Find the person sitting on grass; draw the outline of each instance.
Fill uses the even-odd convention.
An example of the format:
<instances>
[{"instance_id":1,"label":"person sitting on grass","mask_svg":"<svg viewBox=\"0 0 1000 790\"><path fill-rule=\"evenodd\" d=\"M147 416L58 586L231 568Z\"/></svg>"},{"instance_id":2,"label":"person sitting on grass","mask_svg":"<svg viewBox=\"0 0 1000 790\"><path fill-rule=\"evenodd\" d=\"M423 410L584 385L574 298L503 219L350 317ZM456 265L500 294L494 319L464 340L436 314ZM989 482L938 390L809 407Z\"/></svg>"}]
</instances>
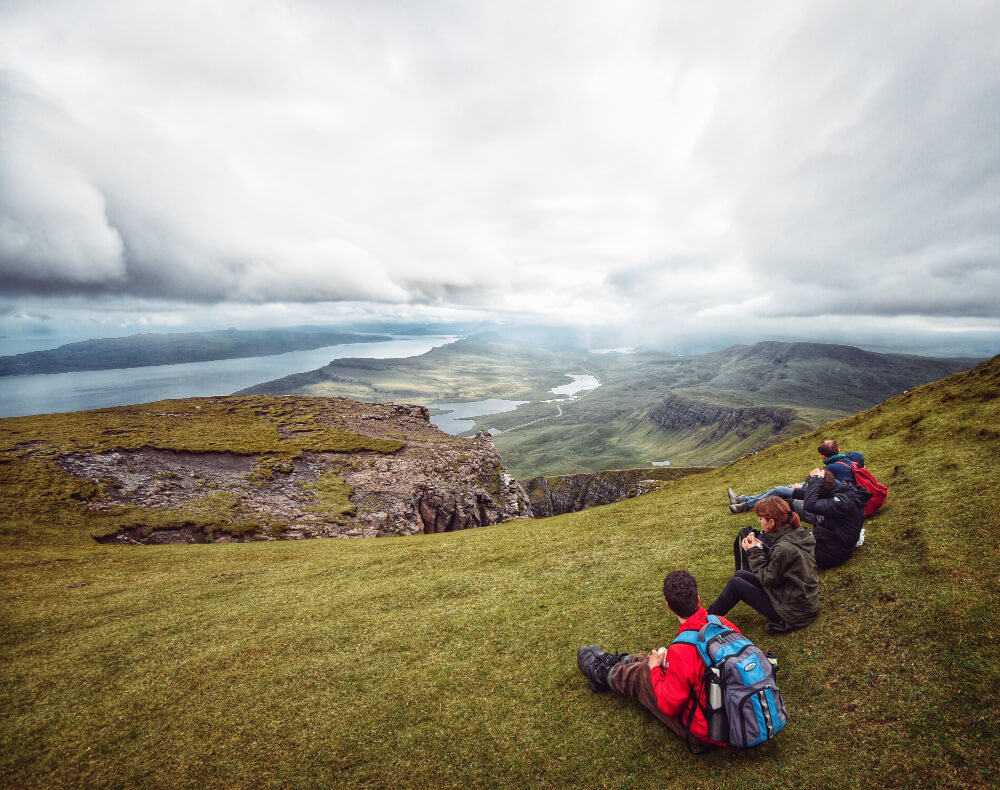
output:
<instances>
[{"instance_id":1,"label":"person sitting on grass","mask_svg":"<svg viewBox=\"0 0 1000 790\"><path fill-rule=\"evenodd\" d=\"M819 581L815 553L816 539L810 531L802 528L800 518L783 498L772 496L759 501L754 508L762 533L752 532L743 538L742 547L746 552L748 570L737 570L722 592L708 608L708 614L725 615L741 600L769 619L764 628L771 634L782 633L804 627L815 619L819 610Z\"/></svg>"},{"instance_id":2,"label":"person sitting on grass","mask_svg":"<svg viewBox=\"0 0 1000 790\"><path fill-rule=\"evenodd\" d=\"M838 480L855 483L855 475L849 463L854 462L861 467L865 466L865 458L860 452L852 451L840 453L837 440L825 439L817 448L825 467L829 469ZM791 502L797 492L805 488L806 483L797 483L784 486L777 486L761 494L747 495L737 495L732 488L726 488L731 513L738 514L753 509L758 502L769 496L779 496Z\"/></svg>"},{"instance_id":3,"label":"person sitting on grass","mask_svg":"<svg viewBox=\"0 0 1000 790\"><path fill-rule=\"evenodd\" d=\"M582 646L578 651L578 666L594 692L613 691L635 699L681 738L685 738L688 729L692 737L709 744L726 745L708 738L708 726L702 710L707 709L704 686L705 665L693 644L672 643L669 648L634 654L610 654L595 645ZM698 630L707 624L707 613L698 594L697 582L687 570L675 570L666 576L663 583L663 592L668 609L676 615L679 623L678 634L687 630ZM738 632L738 628L725 618L719 618L724 625ZM693 702L692 691L698 695L699 705Z\"/></svg>"},{"instance_id":4,"label":"person sitting on grass","mask_svg":"<svg viewBox=\"0 0 1000 790\"><path fill-rule=\"evenodd\" d=\"M849 560L855 549L863 543L865 507L872 495L869 491L851 482L838 481L831 470L818 468L811 471L803 494L801 520L814 525L812 533L816 540L815 553L816 563L820 569L832 568ZM799 502L797 498L794 504L797 513Z\"/></svg>"},{"instance_id":5,"label":"person sitting on grass","mask_svg":"<svg viewBox=\"0 0 1000 790\"><path fill-rule=\"evenodd\" d=\"M817 468L811 471L805 488L796 491L792 507L802 522L814 525L812 532L816 542L814 553L819 570L843 565L864 542L865 505L873 494L860 486L836 480L831 471ZM748 552L742 546L744 540L751 532L761 537L760 531L752 527L745 527L738 534L733 546L736 571L750 570Z\"/></svg>"}]
</instances>

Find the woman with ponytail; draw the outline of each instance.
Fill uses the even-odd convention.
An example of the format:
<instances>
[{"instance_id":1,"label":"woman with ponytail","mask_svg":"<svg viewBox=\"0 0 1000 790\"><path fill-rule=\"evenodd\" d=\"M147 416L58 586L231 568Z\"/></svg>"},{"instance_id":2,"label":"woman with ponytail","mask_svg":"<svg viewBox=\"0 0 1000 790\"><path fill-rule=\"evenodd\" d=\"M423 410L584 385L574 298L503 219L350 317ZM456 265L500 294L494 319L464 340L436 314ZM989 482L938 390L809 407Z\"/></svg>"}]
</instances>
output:
<instances>
[{"instance_id":1,"label":"woman with ponytail","mask_svg":"<svg viewBox=\"0 0 1000 790\"><path fill-rule=\"evenodd\" d=\"M815 552L816 540L810 531L802 528L799 517L782 497L770 496L759 501L753 508L763 534L750 533L742 540L742 547L746 552L750 570L738 570L715 601L708 608L708 614L725 615L741 600L768 618L765 628L770 633L780 633L804 627L813 621L818 614L819 604L818 599L819 583Z\"/></svg>"}]
</instances>

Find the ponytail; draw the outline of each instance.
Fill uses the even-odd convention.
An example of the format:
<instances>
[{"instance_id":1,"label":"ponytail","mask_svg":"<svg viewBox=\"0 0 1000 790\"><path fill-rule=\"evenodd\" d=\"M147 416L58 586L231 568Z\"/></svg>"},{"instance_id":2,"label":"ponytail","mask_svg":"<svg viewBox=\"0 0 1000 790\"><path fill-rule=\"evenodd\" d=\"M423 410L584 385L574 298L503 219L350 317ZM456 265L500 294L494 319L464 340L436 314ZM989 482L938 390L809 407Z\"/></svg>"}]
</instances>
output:
<instances>
[{"instance_id":1,"label":"ponytail","mask_svg":"<svg viewBox=\"0 0 1000 790\"><path fill-rule=\"evenodd\" d=\"M754 508L754 512L757 516L774 521L777 527L791 525L793 529L797 529L802 525L799 515L793 511L785 499L777 496L769 496L757 502Z\"/></svg>"}]
</instances>

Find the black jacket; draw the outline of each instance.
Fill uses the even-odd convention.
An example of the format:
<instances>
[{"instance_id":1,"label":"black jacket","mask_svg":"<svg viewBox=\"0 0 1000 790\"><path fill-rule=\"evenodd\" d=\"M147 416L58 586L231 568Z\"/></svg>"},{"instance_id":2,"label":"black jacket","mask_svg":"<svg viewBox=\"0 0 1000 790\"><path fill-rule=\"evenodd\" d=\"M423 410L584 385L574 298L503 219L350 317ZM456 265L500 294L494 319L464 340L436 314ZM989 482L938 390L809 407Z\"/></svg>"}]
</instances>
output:
<instances>
[{"instance_id":1,"label":"black jacket","mask_svg":"<svg viewBox=\"0 0 1000 790\"><path fill-rule=\"evenodd\" d=\"M856 546L865 519L864 508L872 494L868 491L852 483L838 481L826 497L821 498L818 493L823 478L811 476L804 491L803 504L806 512L822 516L822 521L813 528L813 534L816 539L816 560L819 568L828 568L841 564L850 558Z\"/></svg>"}]
</instances>

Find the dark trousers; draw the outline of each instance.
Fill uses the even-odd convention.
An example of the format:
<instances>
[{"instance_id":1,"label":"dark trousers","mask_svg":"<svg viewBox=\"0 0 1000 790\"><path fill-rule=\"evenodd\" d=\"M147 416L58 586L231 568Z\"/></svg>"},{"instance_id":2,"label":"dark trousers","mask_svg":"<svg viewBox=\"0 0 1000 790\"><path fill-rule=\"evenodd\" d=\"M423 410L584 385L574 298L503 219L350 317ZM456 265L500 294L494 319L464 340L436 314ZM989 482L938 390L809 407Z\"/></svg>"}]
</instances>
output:
<instances>
[{"instance_id":1,"label":"dark trousers","mask_svg":"<svg viewBox=\"0 0 1000 790\"><path fill-rule=\"evenodd\" d=\"M722 592L708 608L708 614L725 615L738 603L742 601L774 622L783 623L759 580L750 570L738 570L730 580Z\"/></svg>"},{"instance_id":2,"label":"dark trousers","mask_svg":"<svg viewBox=\"0 0 1000 790\"><path fill-rule=\"evenodd\" d=\"M805 510L803 500L795 499L792 503L792 510L799 515L802 522L808 523L814 525L821 524L823 521L823 516L817 515Z\"/></svg>"},{"instance_id":3,"label":"dark trousers","mask_svg":"<svg viewBox=\"0 0 1000 790\"><path fill-rule=\"evenodd\" d=\"M685 729L678 718L666 715L659 708L652 686L648 664L649 656L645 654L633 654L628 663L620 663L614 666L608 676L612 689L625 696L634 698L660 721L681 737L685 738Z\"/></svg>"}]
</instances>

